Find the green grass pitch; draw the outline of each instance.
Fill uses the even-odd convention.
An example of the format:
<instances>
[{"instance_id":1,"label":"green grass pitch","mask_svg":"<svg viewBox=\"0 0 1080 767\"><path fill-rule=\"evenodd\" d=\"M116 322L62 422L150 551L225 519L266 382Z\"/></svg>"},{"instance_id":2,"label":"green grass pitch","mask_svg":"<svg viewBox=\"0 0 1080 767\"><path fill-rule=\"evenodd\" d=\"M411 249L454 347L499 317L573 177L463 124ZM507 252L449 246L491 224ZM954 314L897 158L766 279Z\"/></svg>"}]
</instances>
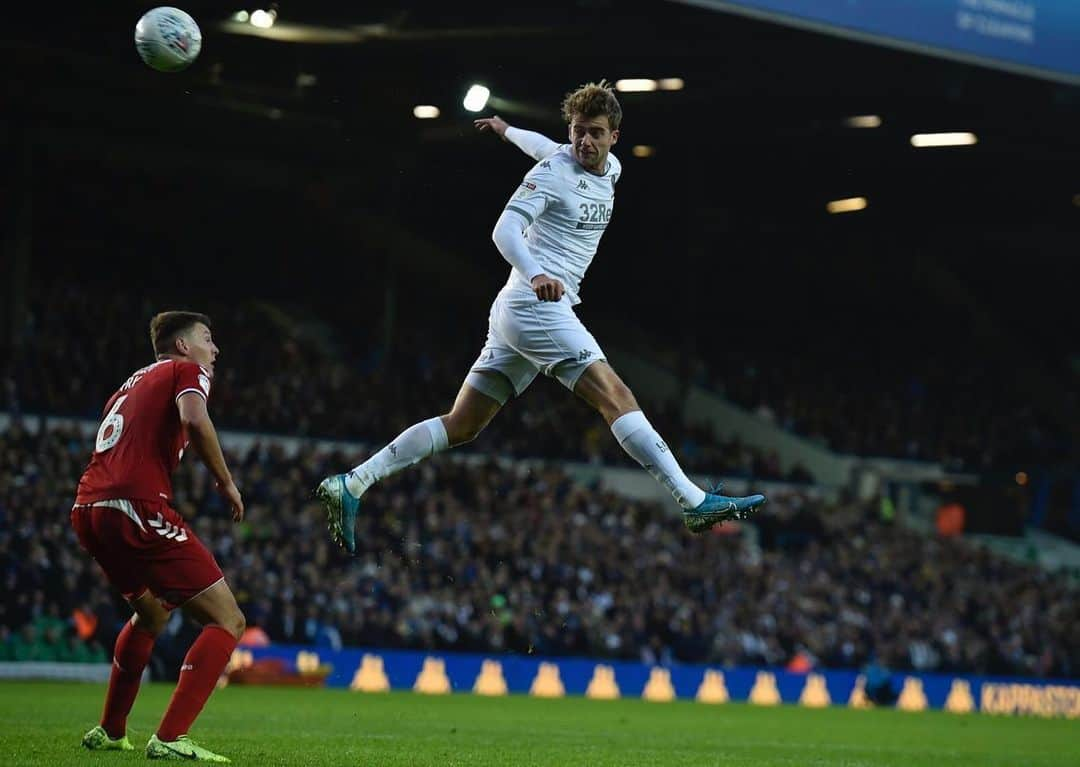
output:
<instances>
[{"instance_id":1,"label":"green grass pitch","mask_svg":"<svg viewBox=\"0 0 1080 767\"><path fill-rule=\"evenodd\" d=\"M1042 767L1080 765L1080 725L1077 721L948 714L939 712L912 714L888 710L808 709L791 706L767 708L741 704L650 703L637 700L595 701L578 698L543 700L520 696L489 698L471 695L427 696L410 693L364 694L338 690L231 687L216 692L192 732L193 739L243 765L395 765L448 767L452 765L650 765L713 765L750 767ZM0 682L0 765L117 765L146 763L142 748L157 724L171 691L170 685L145 685L129 720L129 735L138 750L127 753L89 753L79 746L80 737L98 718L105 687L93 684Z\"/></svg>"}]
</instances>

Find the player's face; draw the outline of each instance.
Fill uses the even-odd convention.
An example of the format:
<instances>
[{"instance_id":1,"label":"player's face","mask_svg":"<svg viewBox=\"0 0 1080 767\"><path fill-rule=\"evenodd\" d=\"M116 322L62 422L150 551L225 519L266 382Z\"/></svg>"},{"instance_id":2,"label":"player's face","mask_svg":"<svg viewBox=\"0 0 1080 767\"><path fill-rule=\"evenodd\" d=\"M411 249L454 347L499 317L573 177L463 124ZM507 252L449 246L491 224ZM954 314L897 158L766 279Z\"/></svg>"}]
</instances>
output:
<instances>
[{"instance_id":1,"label":"player's face","mask_svg":"<svg viewBox=\"0 0 1080 767\"><path fill-rule=\"evenodd\" d=\"M178 348L189 358L212 373L215 361L219 351L218 347L214 344L210 330L204 323L196 323L188 332L180 336L177 340Z\"/></svg>"},{"instance_id":2,"label":"player's face","mask_svg":"<svg viewBox=\"0 0 1080 767\"><path fill-rule=\"evenodd\" d=\"M619 134L618 130L612 131L606 114L592 118L587 118L581 115L575 115L569 126L569 135L575 157L580 164L591 172L603 173L611 146L617 142Z\"/></svg>"}]
</instances>

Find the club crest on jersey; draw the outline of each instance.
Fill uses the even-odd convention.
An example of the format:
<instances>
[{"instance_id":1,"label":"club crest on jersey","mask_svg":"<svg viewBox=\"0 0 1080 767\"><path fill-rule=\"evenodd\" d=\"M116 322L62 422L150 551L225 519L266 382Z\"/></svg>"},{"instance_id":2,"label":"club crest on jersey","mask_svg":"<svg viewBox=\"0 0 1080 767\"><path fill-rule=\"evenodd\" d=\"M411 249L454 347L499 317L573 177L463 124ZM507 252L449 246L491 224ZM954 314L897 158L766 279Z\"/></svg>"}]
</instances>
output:
<instances>
[{"instance_id":1,"label":"club crest on jersey","mask_svg":"<svg viewBox=\"0 0 1080 767\"><path fill-rule=\"evenodd\" d=\"M525 180L520 186L519 191L515 194L514 199L524 199L528 197L530 193L536 190L536 185Z\"/></svg>"}]
</instances>

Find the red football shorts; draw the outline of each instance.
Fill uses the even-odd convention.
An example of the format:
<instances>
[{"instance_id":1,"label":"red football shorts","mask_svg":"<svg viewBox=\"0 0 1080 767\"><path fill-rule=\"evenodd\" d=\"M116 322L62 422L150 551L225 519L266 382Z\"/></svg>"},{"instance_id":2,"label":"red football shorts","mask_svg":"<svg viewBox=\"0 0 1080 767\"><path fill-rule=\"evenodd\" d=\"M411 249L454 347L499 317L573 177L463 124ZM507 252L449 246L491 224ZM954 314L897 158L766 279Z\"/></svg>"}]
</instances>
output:
<instances>
[{"instance_id":1,"label":"red football shorts","mask_svg":"<svg viewBox=\"0 0 1080 767\"><path fill-rule=\"evenodd\" d=\"M180 606L224 578L222 572L212 555L178 513L162 501L132 501L116 500L76 506L71 511L71 522L81 545L97 562L112 585L130 601L149 591L170 609Z\"/></svg>"}]
</instances>

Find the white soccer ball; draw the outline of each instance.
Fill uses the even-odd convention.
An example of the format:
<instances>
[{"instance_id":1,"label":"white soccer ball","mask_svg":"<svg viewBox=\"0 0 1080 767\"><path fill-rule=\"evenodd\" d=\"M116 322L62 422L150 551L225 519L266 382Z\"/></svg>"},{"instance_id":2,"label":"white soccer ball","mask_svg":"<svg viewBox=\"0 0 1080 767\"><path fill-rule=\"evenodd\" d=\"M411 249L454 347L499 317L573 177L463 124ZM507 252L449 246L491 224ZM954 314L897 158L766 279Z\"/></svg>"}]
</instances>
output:
<instances>
[{"instance_id":1,"label":"white soccer ball","mask_svg":"<svg viewBox=\"0 0 1080 767\"><path fill-rule=\"evenodd\" d=\"M171 7L158 7L146 12L139 20L135 29L135 44L139 55L146 64L156 70L166 72L180 71L191 65L200 53L202 41L201 31L194 19L184 11Z\"/></svg>"}]
</instances>

